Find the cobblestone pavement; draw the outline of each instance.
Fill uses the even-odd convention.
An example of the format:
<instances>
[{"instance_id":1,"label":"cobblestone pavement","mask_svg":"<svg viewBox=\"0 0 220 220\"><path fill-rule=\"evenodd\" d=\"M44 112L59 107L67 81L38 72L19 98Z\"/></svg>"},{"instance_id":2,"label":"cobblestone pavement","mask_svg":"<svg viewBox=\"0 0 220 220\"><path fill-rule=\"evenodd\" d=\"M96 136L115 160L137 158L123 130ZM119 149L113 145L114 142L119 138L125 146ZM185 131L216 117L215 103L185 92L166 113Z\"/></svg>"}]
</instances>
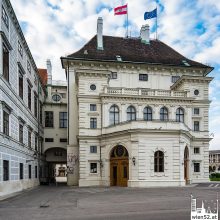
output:
<instances>
[{"instance_id":1,"label":"cobblestone pavement","mask_svg":"<svg viewBox=\"0 0 220 220\"><path fill-rule=\"evenodd\" d=\"M219 183L208 183L206 184L200 184L189 187L149 188L131 188L109 187L88 187L84 188L61 186L42 186L26 192L21 193L14 197L1 201L0 202L0 220L36 220L40 219L45 220L89 219L93 220L106 219L113 219L117 220L126 219L161 220L165 219L174 220L190 220L190 195L192 194L199 199L197 201L206 200L215 200L217 197L217 193L220 189L220 185L216 186ZM199 206L202 204L199 201Z\"/></svg>"}]
</instances>

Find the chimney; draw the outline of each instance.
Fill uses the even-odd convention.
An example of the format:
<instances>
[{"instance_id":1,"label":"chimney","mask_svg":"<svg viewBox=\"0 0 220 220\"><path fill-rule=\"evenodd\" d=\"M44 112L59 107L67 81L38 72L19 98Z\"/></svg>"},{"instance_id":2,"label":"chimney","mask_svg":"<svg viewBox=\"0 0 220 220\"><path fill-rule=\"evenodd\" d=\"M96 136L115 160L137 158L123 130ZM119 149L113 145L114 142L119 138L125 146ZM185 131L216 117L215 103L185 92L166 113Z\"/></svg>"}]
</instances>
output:
<instances>
[{"instance_id":1,"label":"chimney","mask_svg":"<svg viewBox=\"0 0 220 220\"><path fill-rule=\"evenodd\" d=\"M103 50L103 21L102 17L99 17L97 21L97 49L99 50Z\"/></svg>"},{"instance_id":2,"label":"chimney","mask_svg":"<svg viewBox=\"0 0 220 220\"><path fill-rule=\"evenodd\" d=\"M142 25L140 33L141 41L142 42L146 44L149 44L150 42L149 34L150 36L149 30L149 26L147 23L146 25Z\"/></svg>"},{"instance_id":3,"label":"chimney","mask_svg":"<svg viewBox=\"0 0 220 220\"><path fill-rule=\"evenodd\" d=\"M47 59L46 63L47 67L47 75L48 73L47 80L48 78L47 83L49 85L53 84L52 83L52 67L50 59Z\"/></svg>"}]
</instances>

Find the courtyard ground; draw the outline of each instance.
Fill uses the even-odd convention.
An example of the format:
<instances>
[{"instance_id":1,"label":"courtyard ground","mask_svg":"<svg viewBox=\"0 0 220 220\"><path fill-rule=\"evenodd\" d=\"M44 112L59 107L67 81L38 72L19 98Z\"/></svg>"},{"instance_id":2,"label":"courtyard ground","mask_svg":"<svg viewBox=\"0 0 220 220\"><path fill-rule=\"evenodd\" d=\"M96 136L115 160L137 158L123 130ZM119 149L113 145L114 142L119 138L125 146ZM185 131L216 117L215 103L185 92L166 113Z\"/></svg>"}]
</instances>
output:
<instances>
[{"instance_id":1,"label":"courtyard ground","mask_svg":"<svg viewBox=\"0 0 220 220\"><path fill-rule=\"evenodd\" d=\"M152 220L161 220L165 219L174 220L190 220L190 194L198 198L198 206L201 206L201 202L202 198L206 202L216 200L217 194L220 190L220 184L211 182L213 183L202 184L185 187L165 188L131 188L109 187L89 187L83 188L63 186L40 186L32 190L21 193L17 196L0 201L0 220L36 220L40 219L45 220L89 219L93 220L106 219L111 219L120 220L124 219L129 220L147 219Z\"/></svg>"}]
</instances>

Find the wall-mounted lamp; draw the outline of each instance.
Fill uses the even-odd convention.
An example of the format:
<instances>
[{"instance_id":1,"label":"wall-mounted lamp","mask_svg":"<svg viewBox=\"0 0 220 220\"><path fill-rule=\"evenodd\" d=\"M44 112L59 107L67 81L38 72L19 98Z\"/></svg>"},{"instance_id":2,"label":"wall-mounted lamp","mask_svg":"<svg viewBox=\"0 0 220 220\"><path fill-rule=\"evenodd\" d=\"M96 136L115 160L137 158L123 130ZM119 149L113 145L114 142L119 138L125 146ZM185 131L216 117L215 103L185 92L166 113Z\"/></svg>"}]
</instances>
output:
<instances>
[{"instance_id":1,"label":"wall-mounted lamp","mask_svg":"<svg viewBox=\"0 0 220 220\"><path fill-rule=\"evenodd\" d=\"M98 161L100 162L100 167L102 168L104 166L102 160Z\"/></svg>"},{"instance_id":2,"label":"wall-mounted lamp","mask_svg":"<svg viewBox=\"0 0 220 220\"><path fill-rule=\"evenodd\" d=\"M132 160L134 167L136 163L136 158L134 157L132 157Z\"/></svg>"}]
</instances>

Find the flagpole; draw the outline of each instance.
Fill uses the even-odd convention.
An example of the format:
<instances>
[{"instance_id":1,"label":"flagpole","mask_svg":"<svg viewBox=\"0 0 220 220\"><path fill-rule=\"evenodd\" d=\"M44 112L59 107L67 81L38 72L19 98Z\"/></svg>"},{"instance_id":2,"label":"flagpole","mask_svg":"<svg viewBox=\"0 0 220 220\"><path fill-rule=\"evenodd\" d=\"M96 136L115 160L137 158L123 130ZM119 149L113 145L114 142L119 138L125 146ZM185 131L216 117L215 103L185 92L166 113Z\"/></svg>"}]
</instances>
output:
<instances>
[{"instance_id":1,"label":"flagpole","mask_svg":"<svg viewBox=\"0 0 220 220\"><path fill-rule=\"evenodd\" d=\"M157 27L158 19L157 21L158 17L157 6L156 7L156 41L158 38Z\"/></svg>"},{"instance_id":2,"label":"flagpole","mask_svg":"<svg viewBox=\"0 0 220 220\"><path fill-rule=\"evenodd\" d=\"M127 5L127 39L128 37L128 3Z\"/></svg>"},{"instance_id":3,"label":"flagpole","mask_svg":"<svg viewBox=\"0 0 220 220\"><path fill-rule=\"evenodd\" d=\"M157 20L158 12L156 15L156 41L157 39ZM157 5L156 7L156 13L157 11Z\"/></svg>"}]
</instances>

